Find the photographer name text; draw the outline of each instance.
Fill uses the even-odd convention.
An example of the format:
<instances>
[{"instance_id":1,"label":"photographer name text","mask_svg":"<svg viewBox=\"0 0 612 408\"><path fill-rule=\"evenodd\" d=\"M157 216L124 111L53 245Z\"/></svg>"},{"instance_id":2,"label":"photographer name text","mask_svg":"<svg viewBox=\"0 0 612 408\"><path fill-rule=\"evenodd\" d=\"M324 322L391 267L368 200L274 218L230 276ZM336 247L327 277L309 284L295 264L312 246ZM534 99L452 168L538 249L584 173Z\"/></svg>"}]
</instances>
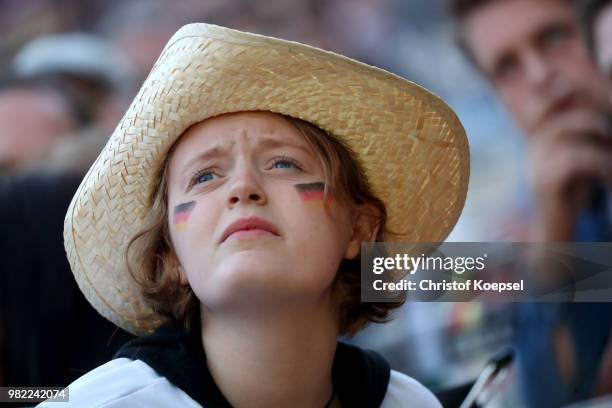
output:
<instances>
[{"instance_id":1,"label":"photographer name text","mask_svg":"<svg viewBox=\"0 0 612 408\"><path fill-rule=\"evenodd\" d=\"M517 282L487 282L481 279L466 280L462 282L456 281L448 281L444 280L440 281L428 280L427 279L416 282L404 279L397 282L386 282L382 280L373 280L373 289L376 291L458 291L463 292L468 291L507 292L511 291L520 292L524 291L524 283L522 279Z\"/></svg>"}]
</instances>

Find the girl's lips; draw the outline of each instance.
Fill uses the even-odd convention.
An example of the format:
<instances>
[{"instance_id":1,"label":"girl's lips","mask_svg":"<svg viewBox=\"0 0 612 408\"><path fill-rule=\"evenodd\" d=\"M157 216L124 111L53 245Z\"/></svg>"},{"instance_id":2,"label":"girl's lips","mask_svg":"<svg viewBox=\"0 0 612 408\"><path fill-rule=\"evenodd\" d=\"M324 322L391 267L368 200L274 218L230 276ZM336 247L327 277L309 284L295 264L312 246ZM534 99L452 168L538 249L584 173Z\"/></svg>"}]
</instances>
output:
<instances>
[{"instance_id":1,"label":"girl's lips","mask_svg":"<svg viewBox=\"0 0 612 408\"><path fill-rule=\"evenodd\" d=\"M225 229L220 241L221 243L227 240L230 236L234 238L250 238L265 235L272 235L279 236L277 228L269 222L263 219L256 217L249 217L236 220Z\"/></svg>"},{"instance_id":2,"label":"girl's lips","mask_svg":"<svg viewBox=\"0 0 612 408\"><path fill-rule=\"evenodd\" d=\"M236 239L250 239L259 237L264 236L276 236L276 235L266 230L258 229L250 229L248 230L241 230L234 232L227 237L225 241Z\"/></svg>"}]
</instances>

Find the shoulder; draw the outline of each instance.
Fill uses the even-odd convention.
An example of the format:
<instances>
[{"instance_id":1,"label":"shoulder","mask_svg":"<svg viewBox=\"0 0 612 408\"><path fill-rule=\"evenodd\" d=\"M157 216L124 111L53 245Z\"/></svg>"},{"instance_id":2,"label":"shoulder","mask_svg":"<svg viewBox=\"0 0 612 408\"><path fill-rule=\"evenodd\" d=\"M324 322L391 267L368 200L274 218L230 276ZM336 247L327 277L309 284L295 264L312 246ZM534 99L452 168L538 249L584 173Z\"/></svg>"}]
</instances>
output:
<instances>
[{"instance_id":1,"label":"shoulder","mask_svg":"<svg viewBox=\"0 0 612 408\"><path fill-rule=\"evenodd\" d=\"M60 404L64 407L93 407L102 408L163 406L186 407L200 407L197 403L181 390L169 382L166 378L159 375L149 366L142 361L125 358L119 358L110 361L85 374L69 385L69 404ZM39 406L55 407L56 403L43 403Z\"/></svg>"},{"instance_id":2,"label":"shoulder","mask_svg":"<svg viewBox=\"0 0 612 408\"><path fill-rule=\"evenodd\" d=\"M385 397L380 408L394 408L410 406L425 408L443 408L431 391L430 391L421 384L412 378L395 370L391 370L389 383Z\"/></svg>"}]
</instances>

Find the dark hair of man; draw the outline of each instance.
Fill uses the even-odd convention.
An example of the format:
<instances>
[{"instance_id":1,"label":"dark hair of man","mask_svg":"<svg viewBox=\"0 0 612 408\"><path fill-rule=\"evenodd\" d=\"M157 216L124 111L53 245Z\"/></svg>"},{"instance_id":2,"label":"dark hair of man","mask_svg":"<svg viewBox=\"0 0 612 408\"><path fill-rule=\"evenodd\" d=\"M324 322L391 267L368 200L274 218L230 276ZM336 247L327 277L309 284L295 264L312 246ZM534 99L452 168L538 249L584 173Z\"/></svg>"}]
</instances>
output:
<instances>
[{"instance_id":1,"label":"dark hair of man","mask_svg":"<svg viewBox=\"0 0 612 408\"><path fill-rule=\"evenodd\" d=\"M468 15L481 8L493 2L502 0L449 0L448 5L451 18L454 25L454 36L456 44L463 52L470 62L474 63L474 66L478 67L475 58L466 41L465 37L463 24Z\"/></svg>"},{"instance_id":2,"label":"dark hair of man","mask_svg":"<svg viewBox=\"0 0 612 408\"><path fill-rule=\"evenodd\" d=\"M576 10L582 30L585 43L589 51L594 55L596 47L595 40L594 29L595 21L603 9L608 5L612 4L612 0L574 0Z\"/></svg>"},{"instance_id":3,"label":"dark hair of man","mask_svg":"<svg viewBox=\"0 0 612 408\"><path fill-rule=\"evenodd\" d=\"M504 1L506 0L449 0L448 5L449 13L454 25L455 37L455 41L458 46L464 53L469 60L476 66L478 66L473 54L468 45L465 38L464 27L464 21L469 15L489 4L496 2ZM572 3L576 0L558 0Z\"/></svg>"}]
</instances>

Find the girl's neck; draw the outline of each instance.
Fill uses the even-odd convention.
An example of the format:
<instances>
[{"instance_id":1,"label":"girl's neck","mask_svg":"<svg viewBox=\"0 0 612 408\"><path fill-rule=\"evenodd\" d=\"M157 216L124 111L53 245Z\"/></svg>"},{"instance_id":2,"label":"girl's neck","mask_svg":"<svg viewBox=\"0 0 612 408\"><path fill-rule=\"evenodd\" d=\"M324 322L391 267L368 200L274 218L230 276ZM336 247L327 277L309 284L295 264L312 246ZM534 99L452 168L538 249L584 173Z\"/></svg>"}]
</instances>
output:
<instances>
[{"instance_id":1,"label":"girl's neck","mask_svg":"<svg viewBox=\"0 0 612 408\"><path fill-rule=\"evenodd\" d=\"M291 305L285 308L277 308L271 314L269 309L259 314L252 309L247 313L214 313L202 305L202 339L209 369L213 378L228 401L235 407L323 407L333 392L331 373L338 332L338 321L331 301L307 305Z\"/></svg>"}]
</instances>

